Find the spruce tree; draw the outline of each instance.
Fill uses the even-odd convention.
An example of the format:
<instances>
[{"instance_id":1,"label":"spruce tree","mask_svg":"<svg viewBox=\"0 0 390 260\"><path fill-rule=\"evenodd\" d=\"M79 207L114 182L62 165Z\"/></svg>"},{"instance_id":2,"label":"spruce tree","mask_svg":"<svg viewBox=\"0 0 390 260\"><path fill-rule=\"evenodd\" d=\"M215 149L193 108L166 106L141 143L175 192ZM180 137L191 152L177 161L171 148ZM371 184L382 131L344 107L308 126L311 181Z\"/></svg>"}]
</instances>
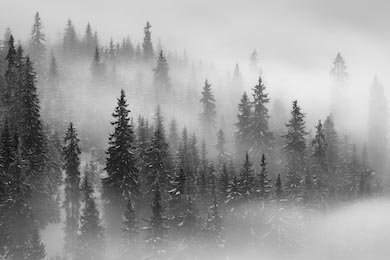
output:
<instances>
[{"instance_id":1,"label":"spruce tree","mask_svg":"<svg viewBox=\"0 0 390 260\"><path fill-rule=\"evenodd\" d=\"M15 93L18 88L18 82L19 78L17 64L17 53L14 44L14 39L12 35L10 35L7 46L8 48L8 52L6 58L7 64L7 68L5 74L5 83L4 88L1 92L1 102L3 113L6 117L11 117L12 106L17 105L14 101ZM10 124L14 119L13 117L11 122L10 118L9 118L10 126L12 131L14 131L15 123Z\"/></svg>"},{"instance_id":2,"label":"spruce tree","mask_svg":"<svg viewBox=\"0 0 390 260\"><path fill-rule=\"evenodd\" d=\"M80 159L79 157L81 152L79 146L79 140L77 136L77 133L71 122L65 135L63 153L64 158L65 182L65 198L63 206L64 206L66 219L65 220L65 245L64 247L65 255L69 255L73 258L76 251L77 241L77 234L79 226L80 192L79 188L80 186L80 173L79 169L80 165Z\"/></svg>"},{"instance_id":3,"label":"spruce tree","mask_svg":"<svg viewBox=\"0 0 390 260\"><path fill-rule=\"evenodd\" d=\"M164 204L166 201L166 193L171 177L172 169L172 165L171 156L169 153L169 146L166 140L165 129L163 123L163 118L160 111L159 106L156 111L155 118L155 123L154 132L149 146L147 149L146 159L146 163L148 170L146 178L147 183L146 183L148 194L146 195L152 195L156 183L159 182L159 184L163 198Z\"/></svg>"},{"instance_id":4,"label":"spruce tree","mask_svg":"<svg viewBox=\"0 0 390 260\"><path fill-rule=\"evenodd\" d=\"M33 229L30 235L29 241L30 247L29 251L28 260L41 260L45 259L46 253L45 247L41 240L39 232L37 228L33 228Z\"/></svg>"},{"instance_id":5,"label":"spruce tree","mask_svg":"<svg viewBox=\"0 0 390 260\"><path fill-rule=\"evenodd\" d=\"M83 197L84 195L85 200L80 219L80 227L78 239L78 245L75 260L87 260L104 259L104 232L103 228L100 223L99 212L95 200L93 196L93 189L88 182L88 178L84 178L82 189Z\"/></svg>"},{"instance_id":6,"label":"spruce tree","mask_svg":"<svg viewBox=\"0 0 390 260\"><path fill-rule=\"evenodd\" d=\"M224 233L223 218L219 211L219 207L217 199L217 195L215 181L215 176L213 176L211 183L211 189L212 203L210 207L208 216L205 224L203 228L203 232L207 243L211 248L222 247L224 246Z\"/></svg>"},{"instance_id":7,"label":"spruce tree","mask_svg":"<svg viewBox=\"0 0 390 260\"><path fill-rule=\"evenodd\" d=\"M32 64L28 56L27 57L25 63L23 75L25 78L19 90L19 103L18 112L19 116L18 131L20 143L20 153L22 164L22 169L26 175L27 180L32 187L32 207L34 215L41 226L45 226L48 222L48 204L50 200L47 193L47 188L46 184L48 180L45 175L44 169L46 161L47 144L45 140L40 117L40 109L36 86L36 75L33 69Z\"/></svg>"},{"instance_id":8,"label":"spruce tree","mask_svg":"<svg viewBox=\"0 0 390 260\"><path fill-rule=\"evenodd\" d=\"M96 46L95 51L91 65L90 70L91 68L91 73L93 82L102 84L101 83L101 82L104 78L105 74L105 67L104 63L101 62L101 58L99 48L100 47Z\"/></svg>"},{"instance_id":9,"label":"spruce tree","mask_svg":"<svg viewBox=\"0 0 390 260\"><path fill-rule=\"evenodd\" d=\"M206 78L202 93L202 97L200 100L201 104L202 102L203 109L202 107L202 112L200 115L200 121L202 130L204 135L209 137L210 135L213 131L215 127L216 121L215 123L216 117L216 111L215 100L214 95L211 88L211 84L209 84L207 80Z\"/></svg>"},{"instance_id":10,"label":"spruce tree","mask_svg":"<svg viewBox=\"0 0 390 260\"><path fill-rule=\"evenodd\" d=\"M167 235L166 233L168 228L165 223L166 221L164 214L164 207L162 204L162 198L161 194L159 181L157 180L154 186L153 193L153 201L151 205L152 215L148 222L146 242L149 247L153 250L156 257L165 254L165 248L167 241Z\"/></svg>"},{"instance_id":11,"label":"spruce tree","mask_svg":"<svg viewBox=\"0 0 390 260\"><path fill-rule=\"evenodd\" d=\"M114 120L112 123L114 130L109 139L109 147L107 151L107 156L106 166L107 176L102 180L103 188L102 196L105 207L105 216L110 230L113 234L117 234L120 229L121 212L123 212L126 206L126 202L130 199L134 201L139 198L140 192L138 184L138 168L137 168L135 139L133 131L133 127L130 122L128 106L124 91L121 89L121 94L118 99L117 106L113 114Z\"/></svg>"},{"instance_id":12,"label":"spruce tree","mask_svg":"<svg viewBox=\"0 0 390 260\"><path fill-rule=\"evenodd\" d=\"M145 27L144 28L144 38L142 46L143 48L143 52L142 56L144 61L146 62L150 62L153 60L154 56L154 51L152 42L151 37L151 33L150 28L151 30L151 26L149 22L147 22Z\"/></svg>"},{"instance_id":13,"label":"spruce tree","mask_svg":"<svg viewBox=\"0 0 390 260\"><path fill-rule=\"evenodd\" d=\"M238 122L234 125L238 128L235 134L235 140L236 152L238 156L240 156L245 153L245 151L249 150L250 144L249 139L250 135L251 115L251 104L246 92L244 92L241 99L240 103L238 106L238 116L237 114Z\"/></svg>"},{"instance_id":14,"label":"spruce tree","mask_svg":"<svg viewBox=\"0 0 390 260\"><path fill-rule=\"evenodd\" d=\"M286 180L284 184L286 188L287 195L292 201L299 200L301 195L302 190L303 178L305 172L305 168L307 167L305 158L306 148L306 137L307 133L305 130L305 122L304 120L305 114L302 113L297 101L296 99L293 103L291 114L291 118L286 125L288 130L287 134L283 136L286 140L286 144L283 148L286 154L287 161L286 170Z\"/></svg>"},{"instance_id":15,"label":"spruce tree","mask_svg":"<svg viewBox=\"0 0 390 260\"><path fill-rule=\"evenodd\" d=\"M207 159L207 150L206 145L204 140L202 141L201 150L201 154L199 172L198 170L196 181L197 188L197 192L199 199L199 205L201 206L201 210L204 210L204 205L208 205L209 199L209 195L210 193L208 188L210 179L208 165L209 163Z\"/></svg>"},{"instance_id":16,"label":"spruce tree","mask_svg":"<svg viewBox=\"0 0 390 260\"><path fill-rule=\"evenodd\" d=\"M224 163L226 163L226 158L227 154L225 150L225 144L226 142L224 133L221 128L217 133L217 142L216 146L217 154L217 159L220 167Z\"/></svg>"},{"instance_id":17,"label":"spruce tree","mask_svg":"<svg viewBox=\"0 0 390 260\"><path fill-rule=\"evenodd\" d=\"M166 94L171 88L171 81L169 75L169 66L167 61L163 53L163 51L160 51L158 58L156 67L153 70L154 74L153 75L153 79L155 90L159 95Z\"/></svg>"},{"instance_id":18,"label":"spruce tree","mask_svg":"<svg viewBox=\"0 0 390 260\"><path fill-rule=\"evenodd\" d=\"M329 175L330 192L334 194L337 188L336 186L340 183L340 179L338 178L339 158L339 142L332 115L329 115L326 119L324 123L324 128L325 140L327 144L326 155L328 163Z\"/></svg>"},{"instance_id":19,"label":"spruce tree","mask_svg":"<svg viewBox=\"0 0 390 260\"><path fill-rule=\"evenodd\" d=\"M30 55L32 60L37 66L39 72L42 72L44 61L46 48L45 44L46 38L45 40L45 35L42 31L43 27L39 12L37 12L34 19L34 23L32 27L31 37L30 41L29 54Z\"/></svg>"},{"instance_id":20,"label":"spruce tree","mask_svg":"<svg viewBox=\"0 0 390 260\"><path fill-rule=\"evenodd\" d=\"M175 119L172 119L169 129L168 141L170 149L171 154L176 154L176 153L178 150L179 142L179 138L177 126L177 123Z\"/></svg>"},{"instance_id":21,"label":"spruce tree","mask_svg":"<svg viewBox=\"0 0 390 260\"><path fill-rule=\"evenodd\" d=\"M93 51L95 48L96 43L92 30L90 23L88 23L86 27L84 36L83 41L84 54L88 57L91 55L92 55Z\"/></svg>"},{"instance_id":22,"label":"spruce tree","mask_svg":"<svg viewBox=\"0 0 390 260\"><path fill-rule=\"evenodd\" d=\"M66 59L67 58L72 58L77 53L78 45L78 41L75 29L71 20L69 18L68 20L65 29L64 33L63 42L63 53Z\"/></svg>"},{"instance_id":23,"label":"spruce tree","mask_svg":"<svg viewBox=\"0 0 390 260\"><path fill-rule=\"evenodd\" d=\"M268 200L272 189L272 185L270 180L268 176L267 162L266 161L264 153L261 158L260 167L260 174L259 172L258 177L257 194L258 198L263 202Z\"/></svg>"},{"instance_id":24,"label":"spruce tree","mask_svg":"<svg viewBox=\"0 0 390 260\"><path fill-rule=\"evenodd\" d=\"M283 187L282 183L281 176L282 175L278 174L275 184L275 199L278 204L279 204L282 199L283 193Z\"/></svg>"},{"instance_id":25,"label":"spruce tree","mask_svg":"<svg viewBox=\"0 0 390 260\"><path fill-rule=\"evenodd\" d=\"M319 203L324 203L327 198L329 191L329 184L328 186L329 177L328 166L326 154L327 145L323 128L323 126L320 119L316 127L316 133L315 138L312 142L314 149L312 156L313 162L313 182L315 193L315 198Z\"/></svg>"},{"instance_id":26,"label":"spruce tree","mask_svg":"<svg viewBox=\"0 0 390 260\"><path fill-rule=\"evenodd\" d=\"M259 77L259 81L257 85L253 89L253 101L252 103L253 107L253 111L250 122L249 129L249 137L250 147L249 151L252 155L256 157L260 157L262 152L268 152L271 147L273 138L273 134L269 131L268 120L269 119L268 110L266 106L269 102L268 94L265 91L265 87L262 81L262 77Z\"/></svg>"},{"instance_id":27,"label":"spruce tree","mask_svg":"<svg viewBox=\"0 0 390 260\"><path fill-rule=\"evenodd\" d=\"M252 163L249 158L249 154L247 151L246 153L244 162L242 166L241 173L239 180L239 189L242 196L242 199L246 204L254 199L255 192L255 182L254 171L252 165Z\"/></svg>"}]
</instances>

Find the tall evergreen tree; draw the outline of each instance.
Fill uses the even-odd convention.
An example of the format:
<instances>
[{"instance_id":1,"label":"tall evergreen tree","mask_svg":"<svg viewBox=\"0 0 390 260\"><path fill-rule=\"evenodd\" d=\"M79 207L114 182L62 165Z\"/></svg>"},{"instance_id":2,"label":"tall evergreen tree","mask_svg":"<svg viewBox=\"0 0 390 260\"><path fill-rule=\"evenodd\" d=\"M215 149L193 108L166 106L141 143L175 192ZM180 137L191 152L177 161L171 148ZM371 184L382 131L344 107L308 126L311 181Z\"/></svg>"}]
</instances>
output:
<instances>
[{"instance_id":1,"label":"tall evergreen tree","mask_svg":"<svg viewBox=\"0 0 390 260\"><path fill-rule=\"evenodd\" d=\"M226 159L227 154L225 150L225 144L226 142L224 133L221 128L217 133L217 142L216 147L217 153L217 157L219 165L220 167L225 162L226 164Z\"/></svg>"},{"instance_id":2,"label":"tall evergreen tree","mask_svg":"<svg viewBox=\"0 0 390 260\"><path fill-rule=\"evenodd\" d=\"M170 149L171 154L176 154L177 150L178 152L179 144L179 138L177 126L177 123L175 119L172 119L169 129L168 141Z\"/></svg>"},{"instance_id":3,"label":"tall evergreen tree","mask_svg":"<svg viewBox=\"0 0 390 260\"><path fill-rule=\"evenodd\" d=\"M19 76L17 64L17 53L14 44L14 39L12 35L10 35L7 45L8 51L6 58L7 64L7 68L5 74L5 83L4 88L1 92L1 102L3 114L9 117L11 116L12 106L17 105L14 101L15 93L18 89L18 84ZM9 120L11 129L13 132L15 127L15 123L11 123L16 118L12 118L12 120Z\"/></svg>"},{"instance_id":4,"label":"tall evergreen tree","mask_svg":"<svg viewBox=\"0 0 390 260\"><path fill-rule=\"evenodd\" d=\"M136 152L135 139L133 131L133 127L130 122L128 106L124 91L121 89L121 94L118 100L113 116L115 121L111 123L114 127L114 131L109 138L109 147L107 151L107 156L106 166L107 176L102 180L103 188L102 197L104 201L105 209L105 215L110 231L117 235L120 230L121 218L121 212L123 212L129 199L134 200L139 198L140 192L138 184L138 171L136 159Z\"/></svg>"},{"instance_id":5,"label":"tall evergreen tree","mask_svg":"<svg viewBox=\"0 0 390 260\"><path fill-rule=\"evenodd\" d=\"M297 101L296 99L293 103L291 114L291 118L286 125L288 130L287 134L283 136L286 140L286 144L283 148L286 154L287 160L286 179L285 184L287 195L293 200L299 200L301 195L302 189L302 185L303 177L305 172L306 164L305 156L306 146L306 141L305 136L308 134L305 130L305 122L304 120L305 114L302 113Z\"/></svg>"},{"instance_id":6,"label":"tall evergreen tree","mask_svg":"<svg viewBox=\"0 0 390 260\"><path fill-rule=\"evenodd\" d=\"M79 169L80 165L80 159L79 157L81 152L79 146L79 140L77 136L77 133L72 123L70 123L64 138L64 149L63 147L65 178L65 198L63 206L64 206L66 219L65 220L65 243L64 250L66 255L74 257L76 252L79 223L80 197L80 173Z\"/></svg>"},{"instance_id":7,"label":"tall evergreen tree","mask_svg":"<svg viewBox=\"0 0 390 260\"><path fill-rule=\"evenodd\" d=\"M246 151L245 160L242 166L241 173L239 181L239 187L242 198L245 203L247 203L253 200L255 195L256 190L255 189L255 181L254 172L253 168L252 163L249 158L249 153L247 152Z\"/></svg>"},{"instance_id":8,"label":"tall evergreen tree","mask_svg":"<svg viewBox=\"0 0 390 260\"><path fill-rule=\"evenodd\" d=\"M82 189L83 197L84 195L85 200L80 219L80 227L78 239L78 244L77 253L75 259L78 260L87 260L104 259L104 232L103 228L100 223L99 212L95 200L93 196L93 189L88 182L88 178L84 178Z\"/></svg>"},{"instance_id":9,"label":"tall evergreen tree","mask_svg":"<svg viewBox=\"0 0 390 260\"><path fill-rule=\"evenodd\" d=\"M240 156L245 153L245 151L249 150L250 144L249 138L250 136L251 114L251 104L246 92L244 92L241 99L240 103L238 106L238 116L237 114L238 122L234 125L236 125L237 129L235 136L235 140L236 150L237 155Z\"/></svg>"},{"instance_id":10,"label":"tall evergreen tree","mask_svg":"<svg viewBox=\"0 0 390 260\"><path fill-rule=\"evenodd\" d=\"M154 51L152 42L151 37L151 30L150 32L151 26L149 22L147 22L145 27L144 28L144 38L142 46L143 48L143 60L146 62L150 62L153 60L154 56Z\"/></svg>"},{"instance_id":11,"label":"tall evergreen tree","mask_svg":"<svg viewBox=\"0 0 390 260\"><path fill-rule=\"evenodd\" d=\"M63 39L63 53L65 56L65 58L70 58L74 56L77 53L78 49L78 40L75 29L71 20L69 19L68 18L67 24L65 28Z\"/></svg>"},{"instance_id":12,"label":"tall evergreen tree","mask_svg":"<svg viewBox=\"0 0 390 260\"><path fill-rule=\"evenodd\" d=\"M388 135L387 128L388 124L388 120L387 109L388 111L387 99L386 99L383 86L375 76L370 92L369 110L368 127L368 140L367 145L368 155L368 165L372 168L383 178L385 178L386 167L386 163L388 156L388 144L387 146ZM387 179L384 181L388 181Z\"/></svg>"},{"instance_id":13,"label":"tall evergreen tree","mask_svg":"<svg viewBox=\"0 0 390 260\"><path fill-rule=\"evenodd\" d=\"M163 51L160 51L158 58L156 67L153 69L154 75L153 74L154 85L158 94L162 94L171 89L171 81L169 75L169 66L167 61L163 53Z\"/></svg>"},{"instance_id":14,"label":"tall evergreen tree","mask_svg":"<svg viewBox=\"0 0 390 260\"><path fill-rule=\"evenodd\" d=\"M313 160L313 182L315 193L315 198L318 202L323 203L326 201L329 191L329 184L328 186L329 178L328 166L326 154L327 145L323 128L321 121L319 121L316 127L316 133L315 138L312 142L314 149L312 156Z\"/></svg>"},{"instance_id":15,"label":"tall evergreen tree","mask_svg":"<svg viewBox=\"0 0 390 260\"><path fill-rule=\"evenodd\" d=\"M265 91L265 87L262 81L262 77L259 77L259 81L257 85L253 89L253 103L252 101L253 109L253 113L251 117L251 122L249 128L249 137L250 147L249 152L256 157L260 157L262 152L268 152L272 144L273 136L271 132L269 131L268 120L269 119L268 110L266 106L269 102L268 94Z\"/></svg>"},{"instance_id":16,"label":"tall evergreen tree","mask_svg":"<svg viewBox=\"0 0 390 260\"><path fill-rule=\"evenodd\" d=\"M339 161L339 142L332 115L329 115L326 119L324 123L324 128L325 140L327 144L326 155L328 162L329 175L330 193L333 194L336 192L337 187L341 180L338 175Z\"/></svg>"},{"instance_id":17,"label":"tall evergreen tree","mask_svg":"<svg viewBox=\"0 0 390 260\"><path fill-rule=\"evenodd\" d=\"M202 97L200 100L201 104L202 102L203 109L202 107L202 112L200 115L200 121L203 132L208 138L213 131L215 127L216 121L215 123L216 117L216 111L215 100L214 95L211 88L211 84L209 84L207 79L206 78L202 93Z\"/></svg>"},{"instance_id":18,"label":"tall evergreen tree","mask_svg":"<svg viewBox=\"0 0 390 260\"><path fill-rule=\"evenodd\" d=\"M30 42L29 51L29 56L30 54L32 60L37 66L38 72L42 72L44 61L46 48L45 43L45 35L42 31L43 27L39 13L38 11L35 15L34 22L32 29Z\"/></svg>"},{"instance_id":19,"label":"tall evergreen tree","mask_svg":"<svg viewBox=\"0 0 390 260\"><path fill-rule=\"evenodd\" d=\"M147 229L148 233L145 241L151 248L154 252L154 256L158 257L164 254L165 250L164 251L167 241L167 235L166 233L168 228L166 225L166 219L164 215L164 207L162 204L162 198L158 179L154 186L153 194L153 201L151 205L152 211L152 215L148 222L149 224Z\"/></svg>"},{"instance_id":20,"label":"tall evergreen tree","mask_svg":"<svg viewBox=\"0 0 390 260\"><path fill-rule=\"evenodd\" d=\"M47 145L45 141L40 114L40 109L38 97L36 93L36 75L33 69L32 64L28 56L27 56L24 68L24 73L25 79L19 90L19 106L18 111L19 117L19 126L18 131L20 143L20 154L22 162L22 169L26 175L27 180L32 187L32 207L34 215L43 227L48 221L48 204L50 199L47 195L47 180L44 171L46 160Z\"/></svg>"},{"instance_id":21,"label":"tall evergreen tree","mask_svg":"<svg viewBox=\"0 0 390 260\"><path fill-rule=\"evenodd\" d=\"M257 192L259 200L263 202L269 199L272 188L271 180L269 179L268 174L267 164L264 153L261 158L260 167L261 169L257 179L258 179L258 183L256 192Z\"/></svg>"},{"instance_id":22,"label":"tall evergreen tree","mask_svg":"<svg viewBox=\"0 0 390 260\"><path fill-rule=\"evenodd\" d=\"M101 59L99 48L100 47L96 46L94 55L93 60L90 67L91 71L92 79L94 82L101 83L101 82L104 78L105 74L105 66Z\"/></svg>"}]
</instances>

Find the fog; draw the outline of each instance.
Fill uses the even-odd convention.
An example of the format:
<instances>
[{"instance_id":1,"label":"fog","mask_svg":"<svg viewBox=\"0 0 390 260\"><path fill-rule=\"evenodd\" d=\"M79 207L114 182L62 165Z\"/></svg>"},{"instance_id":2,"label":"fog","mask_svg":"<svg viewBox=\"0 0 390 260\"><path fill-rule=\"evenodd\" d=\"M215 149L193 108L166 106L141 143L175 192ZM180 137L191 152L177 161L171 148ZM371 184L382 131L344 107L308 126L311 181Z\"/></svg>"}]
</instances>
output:
<instances>
[{"instance_id":1,"label":"fog","mask_svg":"<svg viewBox=\"0 0 390 260\"><path fill-rule=\"evenodd\" d=\"M128 0L95 1L91 0L0 0L0 129L0 259L14 260L189 259L267 259L271 260L388 259L390 252L387 242L390 238L390 185L389 100L390 36L388 32L390 2L383 0L360 1L274 0L215 1L197 0L140 1ZM39 145L38 141L29 141L26 129L42 139L42 161L39 170L28 164L40 149L25 148L26 144ZM14 222L29 225L25 232L11 220L21 212L31 213L31 221L21 218ZM27 98L36 95L36 115L27 114ZM33 49L37 28L45 34L37 40L44 48ZM37 123L29 125L29 117L37 116ZM243 92L248 95L246 112ZM32 58L30 74L27 54ZM14 46L16 63L11 61Z\"/></svg>"}]
</instances>

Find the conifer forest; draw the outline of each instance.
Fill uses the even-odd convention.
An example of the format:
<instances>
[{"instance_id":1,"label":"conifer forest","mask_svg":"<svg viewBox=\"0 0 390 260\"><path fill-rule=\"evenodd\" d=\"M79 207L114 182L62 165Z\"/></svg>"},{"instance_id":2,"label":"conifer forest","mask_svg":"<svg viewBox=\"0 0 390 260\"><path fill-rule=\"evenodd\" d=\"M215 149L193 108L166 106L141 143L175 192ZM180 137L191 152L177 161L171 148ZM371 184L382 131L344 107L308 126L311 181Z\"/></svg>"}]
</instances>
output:
<instances>
[{"instance_id":1,"label":"conifer forest","mask_svg":"<svg viewBox=\"0 0 390 260\"><path fill-rule=\"evenodd\" d=\"M0 0L0 260L131 260L152 259L187 260L285 260L327 260L390 259L390 147L389 142L390 58L388 30L390 5L384 0L276 1L205 1L201 0L143 1L124 0L98 1Z\"/></svg>"}]
</instances>

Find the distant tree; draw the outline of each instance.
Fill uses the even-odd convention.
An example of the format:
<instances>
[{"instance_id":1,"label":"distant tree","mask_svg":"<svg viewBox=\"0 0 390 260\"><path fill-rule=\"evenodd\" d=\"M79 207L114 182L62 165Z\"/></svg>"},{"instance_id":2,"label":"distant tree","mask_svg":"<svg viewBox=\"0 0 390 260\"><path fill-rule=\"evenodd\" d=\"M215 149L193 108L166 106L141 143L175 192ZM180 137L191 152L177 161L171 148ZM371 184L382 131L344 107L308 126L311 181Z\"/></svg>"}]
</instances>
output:
<instances>
[{"instance_id":1,"label":"distant tree","mask_svg":"<svg viewBox=\"0 0 390 260\"><path fill-rule=\"evenodd\" d=\"M348 102L347 84L348 76L346 64L344 59L339 52L333 62L333 66L330 72L333 79L332 88L332 95L331 112L333 116L334 121L338 126L340 128L346 131L346 127L347 128L351 127L347 125L346 120L350 114L350 110Z\"/></svg>"},{"instance_id":2,"label":"distant tree","mask_svg":"<svg viewBox=\"0 0 390 260\"><path fill-rule=\"evenodd\" d=\"M86 27L84 36L83 41L83 45L84 53L87 57L91 56L97 45L97 43L93 33L92 30L90 23L88 23Z\"/></svg>"},{"instance_id":3,"label":"distant tree","mask_svg":"<svg viewBox=\"0 0 390 260\"><path fill-rule=\"evenodd\" d=\"M223 162L221 171L220 172L218 178L218 183L217 187L218 189L217 194L218 192L218 198L222 205L223 206L228 202L229 198L229 188L230 178L226 163L227 162Z\"/></svg>"},{"instance_id":4,"label":"distant tree","mask_svg":"<svg viewBox=\"0 0 390 260\"><path fill-rule=\"evenodd\" d=\"M388 123L388 116L387 114L388 106L383 85L379 81L376 76L370 90L369 110L368 127L368 140L367 144L368 160L368 166L375 170L379 176L384 177L386 170L386 162L389 154L387 142L388 138L388 131L387 127Z\"/></svg>"},{"instance_id":5,"label":"distant tree","mask_svg":"<svg viewBox=\"0 0 390 260\"><path fill-rule=\"evenodd\" d=\"M260 167L260 172L258 175L258 179L257 177L258 183L256 193L258 194L258 198L263 202L268 200L271 194L272 189L272 185L271 181L268 176L267 162L266 161L264 153L261 158Z\"/></svg>"},{"instance_id":6,"label":"distant tree","mask_svg":"<svg viewBox=\"0 0 390 260\"><path fill-rule=\"evenodd\" d=\"M269 102L268 94L265 91L265 87L262 81L262 77L259 77L259 81L257 85L253 89L253 101L252 103L253 107L253 111L249 127L249 137L250 147L249 151L252 155L256 157L260 157L262 152L268 152L272 144L273 137L272 132L269 131L268 120L269 119L268 110L266 106Z\"/></svg>"},{"instance_id":7,"label":"distant tree","mask_svg":"<svg viewBox=\"0 0 390 260\"><path fill-rule=\"evenodd\" d=\"M14 44L14 39L12 35L10 35L7 45L8 52L6 56L7 68L5 74L5 83L1 92L1 102L3 114L8 118L10 125L10 131L14 131L16 126L14 122L16 118L10 118L13 106L15 106L17 102L14 102L15 92L18 88L19 78L18 68L17 53Z\"/></svg>"},{"instance_id":8,"label":"distant tree","mask_svg":"<svg viewBox=\"0 0 390 260\"><path fill-rule=\"evenodd\" d=\"M165 57L164 56L163 51L161 51L158 58L156 67L153 70L154 74L153 78L154 82L155 89L156 87L156 92L161 94L171 89L171 81L169 75L169 66L167 61Z\"/></svg>"},{"instance_id":9,"label":"distant tree","mask_svg":"<svg viewBox=\"0 0 390 260\"><path fill-rule=\"evenodd\" d=\"M151 137L151 141L146 153L146 164L148 168L147 179L147 190L149 195L154 195L153 191L157 182L159 182L159 189L161 189L161 195L162 193L164 204L166 201L166 194L169 182L171 177L172 171L172 165L171 156L169 152L169 146L166 140L165 131L163 123L163 119L159 106L156 111L155 118L155 124L153 136Z\"/></svg>"},{"instance_id":10,"label":"distant tree","mask_svg":"<svg viewBox=\"0 0 390 260\"><path fill-rule=\"evenodd\" d=\"M79 188L80 186L80 173L79 169L80 165L80 155L79 140L75 129L71 122L65 135L63 153L65 164L64 163L65 177L65 195L64 206L66 218L65 219L65 246L64 250L66 255L75 256L77 245L77 234L79 226L80 192Z\"/></svg>"},{"instance_id":11,"label":"distant tree","mask_svg":"<svg viewBox=\"0 0 390 260\"><path fill-rule=\"evenodd\" d=\"M126 206L126 202L131 199L133 202L140 197L140 190L138 184L138 168L137 168L135 139L133 131L133 127L130 122L128 106L124 91L122 90L117 102L117 106L113 115L115 121L111 123L114 127L114 131L109 138L109 147L107 151L107 156L106 166L107 176L102 180L103 190L102 196L105 207L105 214L106 220L109 226L109 231L115 234L119 233L121 221L121 214L124 210Z\"/></svg>"},{"instance_id":12,"label":"distant tree","mask_svg":"<svg viewBox=\"0 0 390 260\"><path fill-rule=\"evenodd\" d=\"M43 27L39 13L38 11L35 15L34 22L32 29L30 43L29 49L29 53L33 62L37 64L37 68L38 72L42 72L44 61L46 48L45 43L45 35L42 31Z\"/></svg>"},{"instance_id":13,"label":"distant tree","mask_svg":"<svg viewBox=\"0 0 390 260\"><path fill-rule=\"evenodd\" d=\"M223 218L219 211L219 207L217 199L215 180L215 176L212 176L211 187L212 204L210 208L208 216L204 225L203 230L207 244L211 247L224 247L224 233Z\"/></svg>"},{"instance_id":14,"label":"distant tree","mask_svg":"<svg viewBox=\"0 0 390 260\"><path fill-rule=\"evenodd\" d=\"M226 157L225 144L226 142L224 133L221 128L217 133L217 142L216 146L218 163L219 163L219 166L222 166L223 163L226 162Z\"/></svg>"},{"instance_id":15,"label":"distant tree","mask_svg":"<svg viewBox=\"0 0 390 260\"><path fill-rule=\"evenodd\" d=\"M199 102L201 102L203 107L202 112L200 115L200 121L203 132L204 135L209 136L213 131L215 127L216 111L215 100L214 95L211 88L211 84L209 84L207 80L206 78L202 93L202 97Z\"/></svg>"},{"instance_id":16,"label":"distant tree","mask_svg":"<svg viewBox=\"0 0 390 260\"><path fill-rule=\"evenodd\" d=\"M346 71L346 66L345 61L341 54L342 53L338 53L334 61L333 62L333 67L331 70L331 75L338 81L344 81L347 79L348 75L348 74Z\"/></svg>"},{"instance_id":17,"label":"distant tree","mask_svg":"<svg viewBox=\"0 0 390 260\"><path fill-rule=\"evenodd\" d=\"M202 210L204 210L204 206L208 204L210 196L209 197L210 192L208 188L209 186L210 178L209 173L209 169L208 167L209 163L207 159L207 150L205 141L203 140L202 142L200 155L200 165L196 180L197 192L199 199L199 206L200 204Z\"/></svg>"},{"instance_id":18,"label":"distant tree","mask_svg":"<svg viewBox=\"0 0 390 260\"><path fill-rule=\"evenodd\" d=\"M238 156L239 156L245 153L245 151L249 150L250 145L249 140L250 135L251 115L251 103L245 91L242 96L240 104L238 106L238 116L237 114L238 121L236 124L237 130L235 134L235 138L236 152Z\"/></svg>"},{"instance_id":19,"label":"distant tree","mask_svg":"<svg viewBox=\"0 0 390 260\"><path fill-rule=\"evenodd\" d=\"M339 162L339 142L332 115L329 115L326 119L324 123L324 128L325 140L327 144L326 155L328 161L330 192L332 196L336 192L337 186L340 181L338 174Z\"/></svg>"},{"instance_id":20,"label":"distant tree","mask_svg":"<svg viewBox=\"0 0 390 260\"><path fill-rule=\"evenodd\" d=\"M92 63L90 67L93 81L95 81L99 83L101 83L101 80L105 78L104 77L106 72L105 64L101 62L101 58L98 45L96 46L94 55Z\"/></svg>"},{"instance_id":21,"label":"distant tree","mask_svg":"<svg viewBox=\"0 0 390 260\"><path fill-rule=\"evenodd\" d=\"M296 99L293 103L291 114L291 118L286 125L288 130L287 134L283 136L287 142L283 148L286 154L287 159L286 172L286 180L284 184L287 194L292 201L300 200L302 190L303 178L305 172L305 168L307 167L305 158L306 148L306 137L307 133L305 130L305 122L304 120L305 114L302 113L297 101Z\"/></svg>"},{"instance_id":22,"label":"distant tree","mask_svg":"<svg viewBox=\"0 0 390 260\"><path fill-rule=\"evenodd\" d=\"M241 173L239 180L239 189L242 196L243 201L247 203L253 200L255 195L255 181L254 172L252 164L251 160L250 162L248 151L247 153L246 151L245 160L242 166Z\"/></svg>"},{"instance_id":23,"label":"distant tree","mask_svg":"<svg viewBox=\"0 0 390 260\"><path fill-rule=\"evenodd\" d=\"M63 40L63 54L64 54L66 58L70 58L74 56L77 53L78 49L78 40L75 29L71 20L69 19L68 18L67 24L65 28Z\"/></svg>"},{"instance_id":24,"label":"distant tree","mask_svg":"<svg viewBox=\"0 0 390 260\"><path fill-rule=\"evenodd\" d=\"M148 222L146 242L149 247L153 250L156 257L163 255L165 251L164 249L166 245L167 241L167 235L166 233L168 228L166 225L166 220L164 214L164 208L162 204L162 200L159 182L158 179L154 186L153 193L153 201L151 205L152 215Z\"/></svg>"},{"instance_id":25,"label":"distant tree","mask_svg":"<svg viewBox=\"0 0 390 260\"><path fill-rule=\"evenodd\" d=\"M316 127L316 133L315 138L312 142L314 149L312 156L313 160L313 183L315 194L315 199L321 203L325 203L329 192L329 184L328 186L329 177L328 166L326 154L327 145L323 128L321 121L319 121Z\"/></svg>"},{"instance_id":26,"label":"distant tree","mask_svg":"<svg viewBox=\"0 0 390 260\"><path fill-rule=\"evenodd\" d=\"M78 239L78 245L77 252L75 260L81 260L104 259L104 230L100 223L99 212L95 200L93 196L93 189L88 182L88 178L84 178L82 188L82 192L85 199L84 207L83 207L80 219L80 227Z\"/></svg>"},{"instance_id":27,"label":"distant tree","mask_svg":"<svg viewBox=\"0 0 390 260\"><path fill-rule=\"evenodd\" d=\"M154 56L154 51L152 42L151 37L151 33L150 28L151 30L151 26L149 22L147 22L145 27L144 28L144 38L142 46L143 48L143 60L146 62L150 62L153 60ZM161 56L161 53L160 54Z\"/></svg>"},{"instance_id":28,"label":"distant tree","mask_svg":"<svg viewBox=\"0 0 390 260\"><path fill-rule=\"evenodd\" d=\"M256 50L252 51L252 52L250 56L250 66L253 71L258 71L258 54Z\"/></svg>"},{"instance_id":29,"label":"distant tree","mask_svg":"<svg viewBox=\"0 0 390 260\"><path fill-rule=\"evenodd\" d=\"M281 200L283 195L283 187L282 183L281 176L282 175L278 174L275 184L275 198L277 203L280 203Z\"/></svg>"}]
</instances>

